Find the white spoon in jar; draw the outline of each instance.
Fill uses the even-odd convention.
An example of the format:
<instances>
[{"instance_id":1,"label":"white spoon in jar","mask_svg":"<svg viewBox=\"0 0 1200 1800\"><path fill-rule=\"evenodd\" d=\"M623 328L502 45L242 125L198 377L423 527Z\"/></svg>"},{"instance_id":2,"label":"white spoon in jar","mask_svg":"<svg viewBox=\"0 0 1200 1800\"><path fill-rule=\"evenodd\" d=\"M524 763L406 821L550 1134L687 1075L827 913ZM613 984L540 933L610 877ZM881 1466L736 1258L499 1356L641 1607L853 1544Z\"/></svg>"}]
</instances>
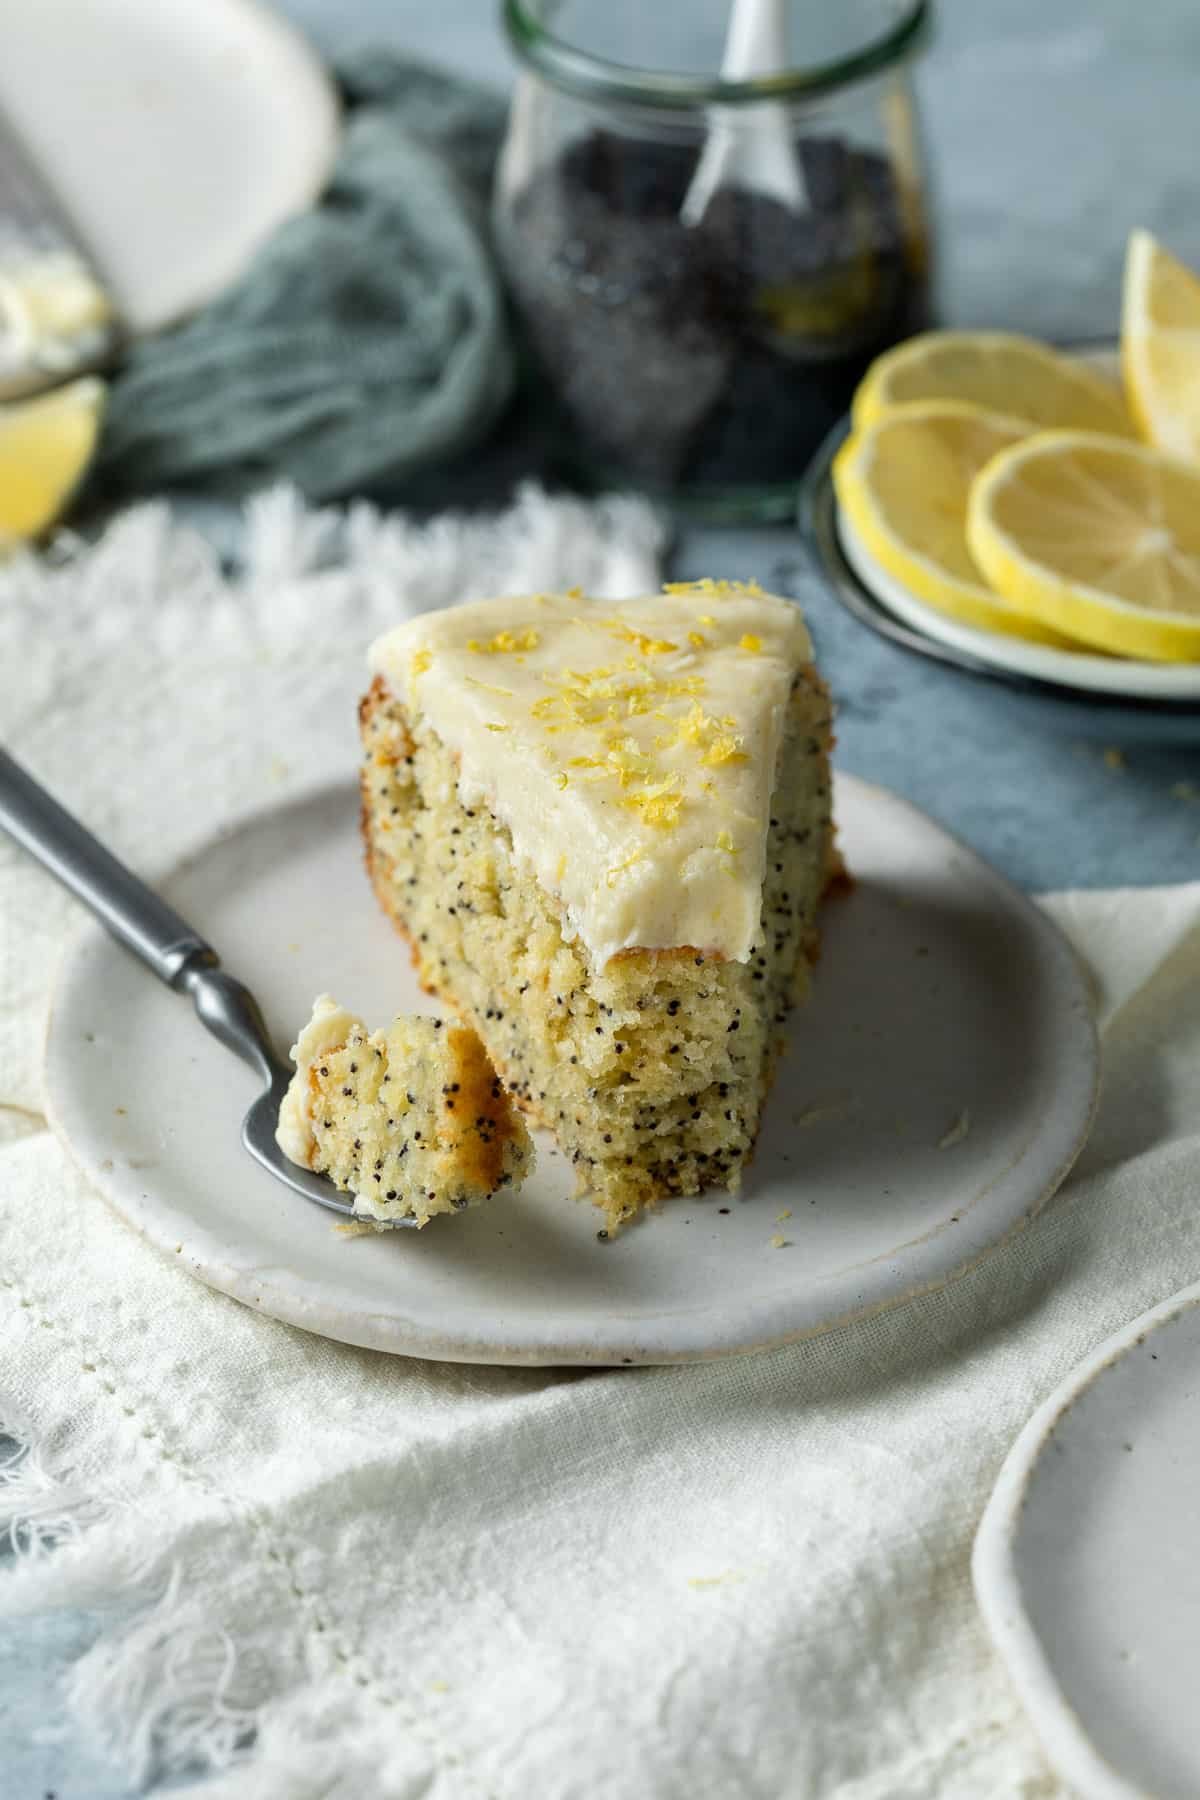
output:
<instances>
[{"instance_id":1,"label":"white spoon in jar","mask_svg":"<svg viewBox=\"0 0 1200 1800\"><path fill-rule=\"evenodd\" d=\"M786 107L765 101L712 108L705 144L679 214L686 227L698 225L718 189L734 186L764 194L797 211L808 207L802 168L792 138ZM786 0L733 0L721 71L722 79L735 83L778 74L788 65L786 34Z\"/></svg>"}]
</instances>

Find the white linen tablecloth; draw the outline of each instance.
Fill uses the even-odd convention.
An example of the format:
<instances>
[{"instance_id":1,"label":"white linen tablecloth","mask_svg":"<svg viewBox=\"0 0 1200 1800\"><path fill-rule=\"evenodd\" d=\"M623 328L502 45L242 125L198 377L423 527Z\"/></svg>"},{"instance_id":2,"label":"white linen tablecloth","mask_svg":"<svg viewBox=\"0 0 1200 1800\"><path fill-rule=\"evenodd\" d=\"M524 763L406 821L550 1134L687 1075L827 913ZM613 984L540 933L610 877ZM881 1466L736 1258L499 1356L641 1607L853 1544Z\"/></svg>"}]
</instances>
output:
<instances>
[{"instance_id":1,"label":"white linen tablecloth","mask_svg":"<svg viewBox=\"0 0 1200 1800\"><path fill-rule=\"evenodd\" d=\"M764 1356L673 1370L517 1371L425 1364L350 1349L277 1325L200 1286L124 1228L77 1175L40 1115L39 1049L54 961L77 910L34 865L0 842L0 1420L27 1448L0 1493L20 1527L21 1553L0 1580L0 1615L87 1604L103 1613L106 1629L69 1676L71 1709L134 1781L191 1770L186 1791L241 1800L601 1800L777 1800L778 1795L868 1800L1050 1795L1058 1791L977 1619L967 1567L971 1538L1002 1457L1037 1402L1104 1335L1200 1275L1200 887L1054 896L1045 902L1095 973L1107 1067L1098 1124L1073 1178L1036 1223L953 1285L862 1324ZM247 573L226 583L198 539L152 508L120 521L97 550L55 570L25 564L0 573L0 738L135 866L152 874L229 818L351 767L363 645L402 611L478 591L568 584L634 592L654 577L655 526L636 505L601 511L529 495L503 524L411 529L361 513L346 531L277 494L256 507Z\"/></svg>"}]
</instances>

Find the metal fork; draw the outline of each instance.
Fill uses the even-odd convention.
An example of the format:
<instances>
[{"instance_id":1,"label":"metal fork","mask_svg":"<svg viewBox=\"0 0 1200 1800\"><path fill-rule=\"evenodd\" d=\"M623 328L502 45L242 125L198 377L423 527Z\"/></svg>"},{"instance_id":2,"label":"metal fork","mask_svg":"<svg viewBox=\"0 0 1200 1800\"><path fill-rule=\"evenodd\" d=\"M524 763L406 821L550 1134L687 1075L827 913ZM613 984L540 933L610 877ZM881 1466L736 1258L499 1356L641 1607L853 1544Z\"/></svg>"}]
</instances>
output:
<instances>
[{"instance_id":1,"label":"metal fork","mask_svg":"<svg viewBox=\"0 0 1200 1800\"><path fill-rule=\"evenodd\" d=\"M245 985L221 968L216 951L181 917L116 858L13 759L0 748L0 826L93 912L108 931L173 991L189 994L202 1025L260 1076L267 1086L246 1113L242 1126L242 1144L268 1172L304 1198L347 1217L357 1217L352 1204L325 1178L290 1162L274 1139L278 1111L293 1071L275 1051L256 1000ZM415 1226L415 1219L387 1220L395 1228Z\"/></svg>"}]
</instances>

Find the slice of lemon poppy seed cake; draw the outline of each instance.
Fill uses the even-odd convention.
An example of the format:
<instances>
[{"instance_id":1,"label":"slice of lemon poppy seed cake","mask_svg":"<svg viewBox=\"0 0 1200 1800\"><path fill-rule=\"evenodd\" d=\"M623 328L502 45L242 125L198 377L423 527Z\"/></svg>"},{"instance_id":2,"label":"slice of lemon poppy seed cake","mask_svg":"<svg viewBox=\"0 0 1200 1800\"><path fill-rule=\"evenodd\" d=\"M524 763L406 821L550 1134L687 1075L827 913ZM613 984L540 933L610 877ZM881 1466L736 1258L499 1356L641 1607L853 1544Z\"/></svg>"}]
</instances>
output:
<instances>
[{"instance_id":1,"label":"slice of lemon poppy seed cake","mask_svg":"<svg viewBox=\"0 0 1200 1800\"><path fill-rule=\"evenodd\" d=\"M816 910L834 864L830 810L830 705L798 607L743 583L702 581L615 605L568 594L482 601L415 618L377 641L370 654L373 682L359 709L364 743L363 822L369 871L380 901L410 941L419 975L476 1029L504 1082L572 1160L579 1180L615 1226L663 1196L736 1185L754 1143L787 1008L804 994L817 946Z\"/></svg>"}]
</instances>

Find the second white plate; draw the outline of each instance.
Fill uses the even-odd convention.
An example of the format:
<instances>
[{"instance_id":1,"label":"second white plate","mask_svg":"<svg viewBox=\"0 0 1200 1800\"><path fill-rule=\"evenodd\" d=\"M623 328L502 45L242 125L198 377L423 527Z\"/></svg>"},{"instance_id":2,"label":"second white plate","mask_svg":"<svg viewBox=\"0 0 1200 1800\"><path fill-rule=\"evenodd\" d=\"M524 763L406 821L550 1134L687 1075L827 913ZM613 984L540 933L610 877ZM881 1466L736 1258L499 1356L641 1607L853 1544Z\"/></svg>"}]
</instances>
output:
<instances>
[{"instance_id":1,"label":"second white plate","mask_svg":"<svg viewBox=\"0 0 1200 1800\"><path fill-rule=\"evenodd\" d=\"M283 19L248 0L4 0L0 103L63 204L109 283L125 323L138 335L159 330L216 296L241 273L256 249L282 221L312 203L330 175L340 136L339 106L332 84L313 51Z\"/></svg>"},{"instance_id":2,"label":"second white plate","mask_svg":"<svg viewBox=\"0 0 1200 1800\"><path fill-rule=\"evenodd\" d=\"M1154 664L1081 651L1071 651L962 624L921 599L880 566L860 540L839 507L838 534L847 562L861 581L895 617L926 636L1001 669L1093 693L1142 699L1200 700L1200 664Z\"/></svg>"},{"instance_id":3,"label":"second white plate","mask_svg":"<svg viewBox=\"0 0 1200 1800\"><path fill-rule=\"evenodd\" d=\"M570 1196L571 1173L546 1137L539 1142L539 1170L521 1193L421 1231L351 1239L254 1165L239 1144L239 1122L255 1091L251 1074L203 1032L185 1001L164 989L98 928L88 928L65 962L55 998L45 1060L48 1112L81 1168L130 1224L204 1281L267 1313L312 1331L377 1349L452 1360L527 1364L675 1362L752 1350L821 1331L943 1282L1031 1216L1064 1177L1085 1139L1097 1084L1097 1046L1085 981L1067 944L1029 901L935 823L886 791L841 776L834 795L842 843L857 886L825 908L825 943L811 1002L797 1013L744 1192L673 1201L611 1242L597 1241L600 1213ZM163 884L163 892L253 987L282 1046L325 988L378 1024L400 1009L427 1010L402 944L379 913L362 872L356 792L348 786L272 813L217 840Z\"/></svg>"},{"instance_id":4,"label":"second white plate","mask_svg":"<svg viewBox=\"0 0 1200 1800\"><path fill-rule=\"evenodd\" d=\"M1197 1285L1136 1320L1087 1359L1037 1412L1011 1450L981 1524L974 1553L974 1581L985 1620L1051 1760L1079 1800L1193 1800L1200 1791L1200 1502L1200 1292Z\"/></svg>"}]
</instances>

